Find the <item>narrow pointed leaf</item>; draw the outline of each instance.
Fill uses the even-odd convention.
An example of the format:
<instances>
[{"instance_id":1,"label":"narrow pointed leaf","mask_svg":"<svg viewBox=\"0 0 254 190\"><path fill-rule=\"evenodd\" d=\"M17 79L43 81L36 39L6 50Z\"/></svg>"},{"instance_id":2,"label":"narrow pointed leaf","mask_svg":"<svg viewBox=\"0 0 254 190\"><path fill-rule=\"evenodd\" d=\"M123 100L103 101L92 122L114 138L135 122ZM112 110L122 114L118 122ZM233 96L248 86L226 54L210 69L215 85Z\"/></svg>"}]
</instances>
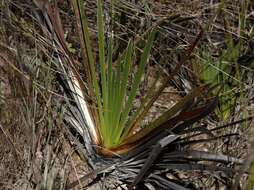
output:
<instances>
[{"instance_id":1,"label":"narrow pointed leaf","mask_svg":"<svg viewBox=\"0 0 254 190\"><path fill-rule=\"evenodd\" d=\"M141 180L152 165L153 163L159 155L163 148L167 145L174 141L174 140L178 138L176 135L170 135L166 137L165 137L158 142L153 148L149 155L149 156L144 164L141 169L139 173L135 179L134 180L130 187L130 189L134 188Z\"/></svg>"},{"instance_id":2,"label":"narrow pointed leaf","mask_svg":"<svg viewBox=\"0 0 254 190\"><path fill-rule=\"evenodd\" d=\"M149 36L148 40L144 49L143 54L142 52L140 63L139 63L137 72L135 75L134 82L133 82L129 97L124 109L123 112L120 123L120 126L123 126L127 120L128 119L128 115L131 109L132 105L133 102L140 83L141 82L141 78L144 72L145 66L145 65L148 61L148 59L150 55L150 51L152 47L155 35L155 34L154 30Z\"/></svg>"},{"instance_id":3,"label":"narrow pointed leaf","mask_svg":"<svg viewBox=\"0 0 254 190\"><path fill-rule=\"evenodd\" d=\"M103 99L103 107L106 108L107 108L108 102L108 95L106 77L106 73L105 54L105 39L104 34L105 36L104 29L104 22L103 9L102 0L97 0L97 19L98 37L99 56L100 69L102 89L102 92L101 92ZM104 114L106 110L104 108Z\"/></svg>"},{"instance_id":4,"label":"narrow pointed leaf","mask_svg":"<svg viewBox=\"0 0 254 190\"><path fill-rule=\"evenodd\" d=\"M188 95L187 95L181 100L177 103L170 109L164 113L157 119L143 128L138 132L135 134L131 136L131 135L125 138L123 144L133 142L144 137L159 126L165 123L171 119L171 118L175 117L180 114L181 110L191 101L198 95L202 93L202 90L204 90L204 86L196 89L191 93Z\"/></svg>"}]
</instances>

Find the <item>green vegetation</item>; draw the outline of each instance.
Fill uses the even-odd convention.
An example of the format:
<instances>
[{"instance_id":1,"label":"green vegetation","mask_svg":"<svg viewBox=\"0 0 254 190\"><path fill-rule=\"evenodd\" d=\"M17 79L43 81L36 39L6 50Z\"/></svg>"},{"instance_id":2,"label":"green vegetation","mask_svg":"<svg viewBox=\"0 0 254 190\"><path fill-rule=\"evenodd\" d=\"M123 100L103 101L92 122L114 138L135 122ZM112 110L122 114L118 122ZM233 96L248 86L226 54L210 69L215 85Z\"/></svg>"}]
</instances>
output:
<instances>
[{"instance_id":1,"label":"green vegetation","mask_svg":"<svg viewBox=\"0 0 254 190\"><path fill-rule=\"evenodd\" d=\"M100 69L96 72L96 65L89 35L88 20L84 12L85 9L83 1L79 1L77 5L74 2L74 7L79 9L80 17L79 23L81 23L83 29L81 36L82 36L81 40L84 40L85 49L88 59L88 64L87 76L91 76L90 82L91 81L89 94L95 94L96 115L99 117L94 120L99 121L96 126L87 126L90 127L98 127L98 131L99 133L97 138L101 138L101 145L107 149L115 149L127 144L137 143L145 137L150 135L154 130L167 122L174 117L180 112L192 101L194 97L199 97L202 88L198 88L192 93L188 95L178 103L159 117L145 126L142 127L137 133L133 134L133 128L137 126L142 120L154 102L166 86L164 84L160 89L154 90L157 80L156 78L154 83L145 96L141 104L134 113L130 114L134 108L133 103L138 93L138 91L142 78L145 73L145 68L146 64L149 60L151 50L155 35L154 29L152 28L144 45L136 71L134 71L136 61L134 54L136 43L130 40L126 48L119 56L114 65L112 60L114 47L114 43L113 32L110 36L108 52L108 56L105 55L105 37L103 13L103 9L101 0L97 0L97 20L99 65ZM130 76L134 72L133 78L131 83L129 82Z\"/></svg>"},{"instance_id":2,"label":"green vegetation","mask_svg":"<svg viewBox=\"0 0 254 190\"><path fill-rule=\"evenodd\" d=\"M89 189L89 185L95 183L107 189L125 188L150 189L218 189L225 188L251 189L253 185L253 155L246 155L252 132L253 102L253 32L252 3L248 0L240 2L234 1L211 2L183 1L179 2L157 1L139 1L135 3L124 0L105 1L101 0L45 1L34 0L29 2L22 0L3 1L0 7L1 18L0 36L0 134L5 143L0 143L1 163L0 171L1 187L11 183L9 179L17 182L9 188L22 188L26 186L32 189ZM245 171L249 172L249 179L245 179ZM98 183L90 179L95 176ZM92 171L83 176L84 171Z\"/></svg>"},{"instance_id":3,"label":"green vegetation","mask_svg":"<svg viewBox=\"0 0 254 190\"><path fill-rule=\"evenodd\" d=\"M103 8L100 0L98 0L97 20L98 30L99 56L100 74L101 84L98 84L96 76L95 65L96 65L92 56L92 50L89 42L87 33L82 33L85 37L86 44L89 60L89 65L91 69L92 82L93 84L96 97L96 101L98 106L99 124L100 132L102 139L102 144L107 148L114 148L120 145L123 140L124 140L122 134L129 130L131 126L127 124L128 117L132 107L134 99L137 93L138 88L145 70L145 66L148 61L154 38L154 32L151 33L145 46L138 65L137 71L135 75L129 91L127 92L129 75L135 62L133 53L134 47L133 41L129 41L127 48L117 61L116 69L114 68L112 59L113 55L113 33L111 36L108 54L108 58L105 57L105 42L104 33ZM87 24L83 24L84 31L88 31ZM84 23L88 19L84 18L81 22ZM81 1L81 6L85 3ZM109 61L107 64L105 60ZM99 88L101 85L101 91ZM128 122L132 124L132 121Z\"/></svg>"}]
</instances>

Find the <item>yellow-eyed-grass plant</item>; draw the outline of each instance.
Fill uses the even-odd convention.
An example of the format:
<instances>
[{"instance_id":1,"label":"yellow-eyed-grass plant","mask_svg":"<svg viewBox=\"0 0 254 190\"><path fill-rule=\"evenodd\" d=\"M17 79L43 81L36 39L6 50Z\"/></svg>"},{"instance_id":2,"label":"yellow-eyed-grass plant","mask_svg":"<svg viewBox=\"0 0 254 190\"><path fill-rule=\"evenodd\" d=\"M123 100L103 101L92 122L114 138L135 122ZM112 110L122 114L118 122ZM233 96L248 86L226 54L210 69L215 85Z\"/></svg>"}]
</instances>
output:
<instances>
[{"instance_id":1,"label":"yellow-eyed-grass plant","mask_svg":"<svg viewBox=\"0 0 254 190\"><path fill-rule=\"evenodd\" d=\"M129 40L126 49L122 51L114 61L114 31L110 31L109 37L105 34L103 10L103 0L97 0L97 27L98 57L97 61L90 37L90 31L88 25L88 19L85 13L85 0L73 0L72 5L76 19L80 42L86 81L83 81L73 56L69 53L64 36L64 32L57 7L46 3L43 14L50 32L53 36L57 62L59 67L64 74L61 81L66 93L73 101L68 100L70 111L65 117L67 122L77 130L83 138L86 149L86 156L94 169L92 176L102 173L115 176L117 185L123 183L130 184L129 189L137 187L142 180L145 187L149 184L155 187L187 190L185 182L168 179L159 174L158 170L165 171L186 170L222 172L229 176L233 174L234 170L225 166L210 165L198 161L212 161L220 164L231 162L238 164L242 161L225 155L193 150L189 145L193 142L191 138L206 134L211 138L200 140L204 142L217 139L208 128L190 126L207 115L216 107L217 97L209 97L211 89L208 85L199 86L180 100L173 106L145 126L140 127L140 123L145 117L154 103L168 85L170 78L176 74L181 66L190 56L202 35L202 31L187 50L186 54L170 75L162 78L158 88L156 83L160 79L155 79L154 83L148 88L147 93L142 100L139 107L134 109L133 105L139 90L143 75L145 75L145 68L150 56L155 38L156 28L161 22L154 25L138 38ZM140 41L144 44L139 54L136 47L140 45ZM174 15L168 18L172 22L178 17ZM79 183L71 183L68 188L74 187ZM77 181L88 179L89 174ZM108 44L104 43L107 36ZM37 5L42 11L43 8Z\"/></svg>"}]
</instances>

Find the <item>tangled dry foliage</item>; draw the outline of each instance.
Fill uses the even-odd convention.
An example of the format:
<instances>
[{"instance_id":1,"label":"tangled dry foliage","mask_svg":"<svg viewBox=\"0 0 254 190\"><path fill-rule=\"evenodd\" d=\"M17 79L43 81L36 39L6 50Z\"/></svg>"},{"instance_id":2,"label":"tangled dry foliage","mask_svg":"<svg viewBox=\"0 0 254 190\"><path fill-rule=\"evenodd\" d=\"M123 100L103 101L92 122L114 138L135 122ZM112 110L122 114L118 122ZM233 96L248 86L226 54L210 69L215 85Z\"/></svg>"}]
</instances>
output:
<instances>
[{"instance_id":1,"label":"tangled dry foliage","mask_svg":"<svg viewBox=\"0 0 254 190\"><path fill-rule=\"evenodd\" d=\"M82 180L78 180L92 169L82 155L82 146L77 138L64 126L63 117L66 107L61 88L57 82L58 71L54 70L50 57L52 52L48 46L49 42L40 35L40 30L37 23L33 19L35 6L29 2L21 0L2 0L0 7L0 102L0 189L64 189L66 185L78 181L77 189L81 189ZM186 46L192 41L200 30L199 25L206 29L202 39L200 47L204 44L213 54L215 59L220 57L222 50L227 48L225 36L230 33L235 41L243 39L243 53L250 51L250 40L251 24L247 25L244 30L239 32L239 7L243 6L240 1L224 1L224 7L217 13L218 8L222 3L215 1L190 1L186 0L174 1L152 0L154 1L122 1L123 5L127 7L126 25L118 25L120 39L124 40L126 36L131 36L142 33L148 25L168 15L177 14L187 17L190 21L179 25L174 24L160 28L163 32L158 40L159 48L153 52L154 64L158 62L163 63L162 67L170 71L173 63L177 62ZM235 135L195 148L200 149L208 149L229 154L236 157L246 159L247 163L234 182L244 189L246 182L244 172L250 162L249 145L252 132L251 119L243 125L234 125L228 130ZM181 96L183 90L190 88L201 81L189 66L185 66L174 81L152 110L161 109L165 106ZM73 15L68 1L59 1L67 40L77 60L79 59L79 44L77 40ZM222 121L228 123L252 115L253 110L252 101L252 89L248 88L248 93L244 94L245 103L239 102L235 110L227 121ZM220 182L210 180L209 176L204 178L193 172L194 179L201 189L207 188L212 189L221 188ZM254 5L250 1L246 11L246 23L253 23L254 17L253 13ZM95 29L93 25L95 16L94 9L95 5L94 1L88 1L91 28ZM219 125L223 123L212 117L214 123L208 125ZM190 174L180 173L181 178L188 178ZM152 64L149 68L150 76L154 75ZM167 100L167 93L171 93L176 94ZM190 63L196 62L198 58L194 56ZM249 81L241 80L241 84L246 85ZM245 108L249 109L247 114L243 112ZM222 135L228 131L217 132ZM83 183L91 182L91 178ZM95 184L94 189L99 189ZM242 182L238 181L243 177ZM227 22L223 18L227 18Z\"/></svg>"}]
</instances>

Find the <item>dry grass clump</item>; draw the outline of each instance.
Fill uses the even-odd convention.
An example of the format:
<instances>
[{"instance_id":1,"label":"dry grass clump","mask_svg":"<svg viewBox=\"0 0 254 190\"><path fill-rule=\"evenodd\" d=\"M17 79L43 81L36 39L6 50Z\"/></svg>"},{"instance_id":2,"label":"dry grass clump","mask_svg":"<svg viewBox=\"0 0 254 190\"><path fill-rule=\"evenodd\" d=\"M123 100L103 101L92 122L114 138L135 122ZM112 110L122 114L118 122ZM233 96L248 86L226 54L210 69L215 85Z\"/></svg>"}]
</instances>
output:
<instances>
[{"instance_id":1,"label":"dry grass clump","mask_svg":"<svg viewBox=\"0 0 254 190\"><path fill-rule=\"evenodd\" d=\"M62 127L63 123L62 116L65 109L62 95L58 94L59 89L55 84L55 71L50 68L50 62L42 65L43 60L42 55L37 50L35 39L31 37L26 29L35 30L28 21L24 28L20 28L25 21L23 20L19 25L15 25L16 18L9 17L4 17L1 29L0 60L0 161L1 162L0 169L0 189L64 189L66 183L76 180L80 176L80 171L84 172L88 172L89 168L84 160L77 156L78 147L73 147L69 145L70 141L66 139L65 131ZM12 29L17 29L11 33ZM22 13L18 12L16 16Z\"/></svg>"},{"instance_id":2,"label":"dry grass clump","mask_svg":"<svg viewBox=\"0 0 254 190\"><path fill-rule=\"evenodd\" d=\"M37 67L33 68L32 65L34 60L26 54L19 55L24 59L18 59L16 52L7 51L1 48L0 61L1 83L0 81L1 98L0 103L1 107L0 112L0 137L1 141L0 146L0 158L1 162L0 169L0 176L1 180L0 189L64 189L66 183L72 182L78 178L82 172L88 172L89 168L84 160L77 156L78 147L72 147L66 137L65 130L61 127L63 124L62 115L65 107L61 105L63 98L55 92L58 90L54 87L53 76L48 69ZM25 72L20 66L30 68Z\"/></svg>"}]
</instances>

